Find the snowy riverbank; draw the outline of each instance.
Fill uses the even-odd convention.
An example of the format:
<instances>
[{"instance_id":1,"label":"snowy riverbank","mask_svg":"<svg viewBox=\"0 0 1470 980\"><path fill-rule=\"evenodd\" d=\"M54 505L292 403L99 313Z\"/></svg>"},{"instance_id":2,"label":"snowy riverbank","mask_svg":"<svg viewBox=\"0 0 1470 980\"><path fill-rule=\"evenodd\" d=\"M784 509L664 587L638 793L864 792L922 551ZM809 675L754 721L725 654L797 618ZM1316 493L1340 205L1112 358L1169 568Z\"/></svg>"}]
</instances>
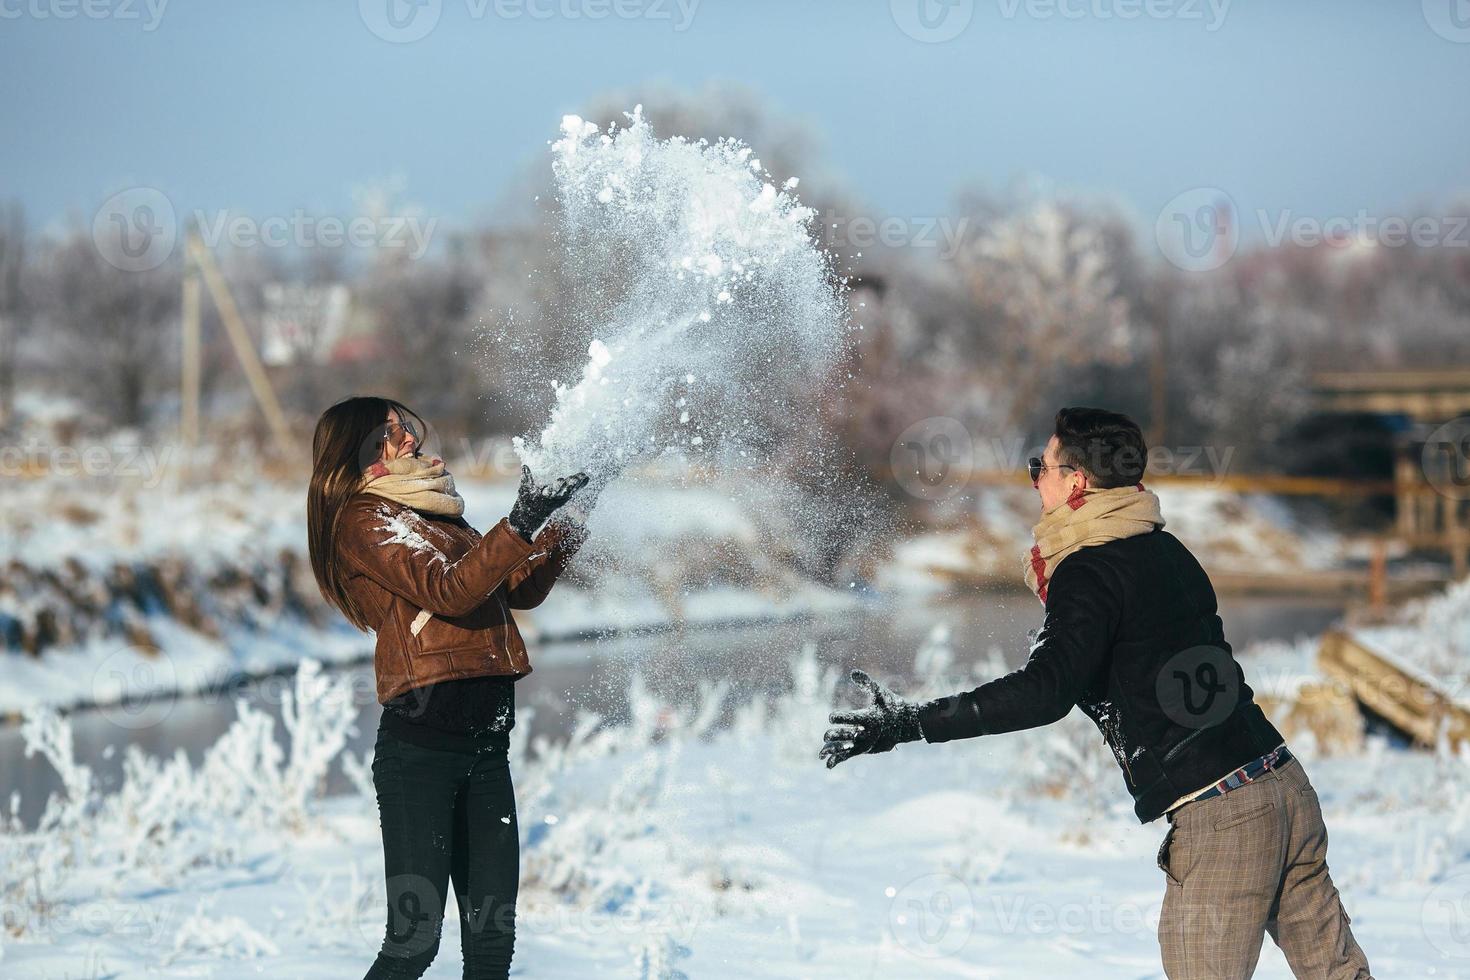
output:
<instances>
[{"instance_id":1,"label":"snowy riverbank","mask_svg":"<svg viewBox=\"0 0 1470 980\"><path fill-rule=\"evenodd\" d=\"M162 476L157 482L26 479L7 489L14 502L0 520L0 543L11 562L0 584L0 631L5 639L5 670L0 673L0 717L40 706L65 707L135 700L159 693L216 690L239 678L288 670L306 655L330 664L370 658L372 638L351 631L319 598L305 560L304 492L290 481L210 479L185 488ZM791 513L760 484L738 483L719 489L694 482L663 483L653 475L608 488L593 519L593 537L545 606L517 616L532 642L579 638L622 630L782 621L842 612L872 588L901 599L984 583L1016 585L1036 502L1028 492L986 489L974 527L925 532L893 542L891 560L881 561L883 543L831 588L813 580L795 553ZM1219 490L1165 490L1170 525L1213 567L1282 569L1287 562L1326 564L1342 557L1336 541L1296 527L1268 501L1250 500ZM461 479L470 522L486 528L509 510L515 491L510 482Z\"/></svg>"},{"instance_id":2,"label":"snowy riverbank","mask_svg":"<svg viewBox=\"0 0 1470 980\"><path fill-rule=\"evenodd\" d=\"M0 539L14 562L0 583L0 628L6 635L5 671L0 671L0 717L35 708L117 703L164 693L215 690L239 678L288 670L307 656L331 664L371 658L373 639L350 629L318 596L305 559L304 493L296 485L268 481L249 487L214 481L182 493L122 484L104 492L42 479L22 482L0 528ZM545 606L516 616L532 642L580 638L625 630L716 626L797 619L852 608L856 589L827 588L803 576L784 549L780 512L708 487L645 486L609 488L593 521L594 536ZM510 483L460 480L472 525L488 528L509 510L515 494Z\"/></svg>"}]
</instances>

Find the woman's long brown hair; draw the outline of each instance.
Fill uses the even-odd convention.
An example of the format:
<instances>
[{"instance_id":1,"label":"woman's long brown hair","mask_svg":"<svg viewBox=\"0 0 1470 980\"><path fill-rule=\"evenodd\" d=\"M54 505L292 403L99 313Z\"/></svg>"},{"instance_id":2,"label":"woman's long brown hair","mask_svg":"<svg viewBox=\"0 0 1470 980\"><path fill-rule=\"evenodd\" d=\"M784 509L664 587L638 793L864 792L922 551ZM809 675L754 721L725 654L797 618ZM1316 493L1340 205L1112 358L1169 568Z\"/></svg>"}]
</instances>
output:
<instances>
[{"instance_id":1,"label":"woman's long brown hair","mask_svg":"<svg viewBox=\"0 0 1470 980\"><path fill-rule=\"evenodd\" d=\"M425 428L420 417L395 400L379 397L350 397L331 406L320 417L313 436L313 468L308 491L307 516L310 561L319 589L328 602L337 607L354 626L365 631L372 627L345 587L344 562L336 547L336 531L340 515L348 500L361 489L364 471L381 457L389 410L396 411L400 419L413 421L422 440Z\"/></svg>"}]
</instances>

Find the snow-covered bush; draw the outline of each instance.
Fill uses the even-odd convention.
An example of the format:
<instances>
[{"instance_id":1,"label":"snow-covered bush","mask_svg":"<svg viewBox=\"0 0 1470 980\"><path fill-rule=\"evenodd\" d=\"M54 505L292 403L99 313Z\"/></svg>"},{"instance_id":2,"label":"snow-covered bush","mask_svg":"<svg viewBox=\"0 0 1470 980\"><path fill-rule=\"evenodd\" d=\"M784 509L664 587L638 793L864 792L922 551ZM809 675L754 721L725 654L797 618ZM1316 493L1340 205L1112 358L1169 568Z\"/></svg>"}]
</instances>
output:
<instances>
[{"instance_id":1,"label":"snow-covered bush","mask_svg":"<svg viewBox=\"0 0 1470 980\"><path fill-rule=\"evenodd\" d=\"M687 975L677 968L678 961L688 956L690 952L688 948L680 945L672 936L665 933L658 933L644 940L635 950L634 963L638 980L688 980Z\"/></svg>"},{"instance_id":2,"label":"snow-covered bush","mask_svg":"<svg viewBox=\"0 0 1470 980\"><path fill-rule=\"evenodd\" d=\"M213 901L201 900L194 913L181 923L174 936L172 951L166 961L170 962L184 955L201 954L224 959L252 959L262 956L279 954L279 947L267 937L251 927L241 917L213 914Z\"/></svg>"},{"instance_id":3,"label":"snow-covered bush","mask_svg":"<svg viewBox=\"0 0 1470 980\"><path fill-rule=\"evenodd\" d=\"M0 864L5 870L1 895L13 931L23 931L29 923L46 921L50 904L91 897L99 879L119 890L143 882L169 886L202 868L231 866L253 835L299 834L309 830L311 806L332 760L341 752L351 722L349 681L324 675L314 661L304 661L282 707L291 744L289 753L282 752L271 717L239 700L237 721L206 753L202 764L195 769L181 749L168 759L153 758L132 745L125 752L122 786L103 796L88 768L75 762L70 722L46 710L28 716L21 730L29 752L41 752L60 775L64 791L50 799L34 830L25 830L13 812L0 828Z\"/></svg>"}]
</instances>

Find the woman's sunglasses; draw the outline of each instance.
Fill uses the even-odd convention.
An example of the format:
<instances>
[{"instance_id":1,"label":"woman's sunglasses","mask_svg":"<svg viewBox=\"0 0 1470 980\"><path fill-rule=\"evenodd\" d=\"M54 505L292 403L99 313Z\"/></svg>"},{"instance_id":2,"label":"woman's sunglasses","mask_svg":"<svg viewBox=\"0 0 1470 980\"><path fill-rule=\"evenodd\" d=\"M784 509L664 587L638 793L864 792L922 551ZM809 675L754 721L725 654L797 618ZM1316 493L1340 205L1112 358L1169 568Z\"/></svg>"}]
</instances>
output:
<instances>
[{"instance_id":1,"label":"woman's sunglasses","mask_svg":"<svg viewBox=\"0 0 1470 980\"><path fill-rule=\"evenodd\" d=\"M1050 468L1040 457L1032 457L1028 459L1028 469L1031 481L1034 485L1038 482L1041 474L1045 471ZM1069 464L1057 464L1056 468L1061 469L1070 469L1075 470L1078 468Z\"/></svg>"},{"instance_id":2,"label":"woman's sunglasses","mask_svg":"<svg viewBox=\"0 0 1470 980\"><path fill-rule=\"evenodd\" d=\"M408 421L395 422L389 420L384 427L384 440L396 447L402 445L404 435L411 437L417 442L419 437L417 431L412 422Z\"/></svg>"}]
</instances>

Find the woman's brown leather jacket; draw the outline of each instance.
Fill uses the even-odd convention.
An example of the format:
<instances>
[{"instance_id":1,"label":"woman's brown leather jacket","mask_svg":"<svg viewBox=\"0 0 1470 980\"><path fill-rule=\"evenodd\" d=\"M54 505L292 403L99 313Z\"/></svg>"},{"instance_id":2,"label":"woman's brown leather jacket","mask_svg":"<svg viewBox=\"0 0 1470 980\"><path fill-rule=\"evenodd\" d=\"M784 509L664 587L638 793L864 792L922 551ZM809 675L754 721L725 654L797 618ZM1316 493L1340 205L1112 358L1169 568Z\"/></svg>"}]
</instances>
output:
<instances>
[{"instance_id":1,"label":"woman's brown leather jacket","mask_svg":"<svg viewBox=\"0 0 1470 980\"><path fill-rule=\"evenodd\" d=\"M462 519L429 515L379 496L361 492L348 501L340 516L335 540L347 575L345 586L376 631L375 667L377 700L381 703L414 688L446 680L495 675L523 676L532 671L526 650L510 610L532 608L542 602L580 542L577 535L550 525L529 544L502 519L483 537Z\"/></svg>"}]
</instances>

